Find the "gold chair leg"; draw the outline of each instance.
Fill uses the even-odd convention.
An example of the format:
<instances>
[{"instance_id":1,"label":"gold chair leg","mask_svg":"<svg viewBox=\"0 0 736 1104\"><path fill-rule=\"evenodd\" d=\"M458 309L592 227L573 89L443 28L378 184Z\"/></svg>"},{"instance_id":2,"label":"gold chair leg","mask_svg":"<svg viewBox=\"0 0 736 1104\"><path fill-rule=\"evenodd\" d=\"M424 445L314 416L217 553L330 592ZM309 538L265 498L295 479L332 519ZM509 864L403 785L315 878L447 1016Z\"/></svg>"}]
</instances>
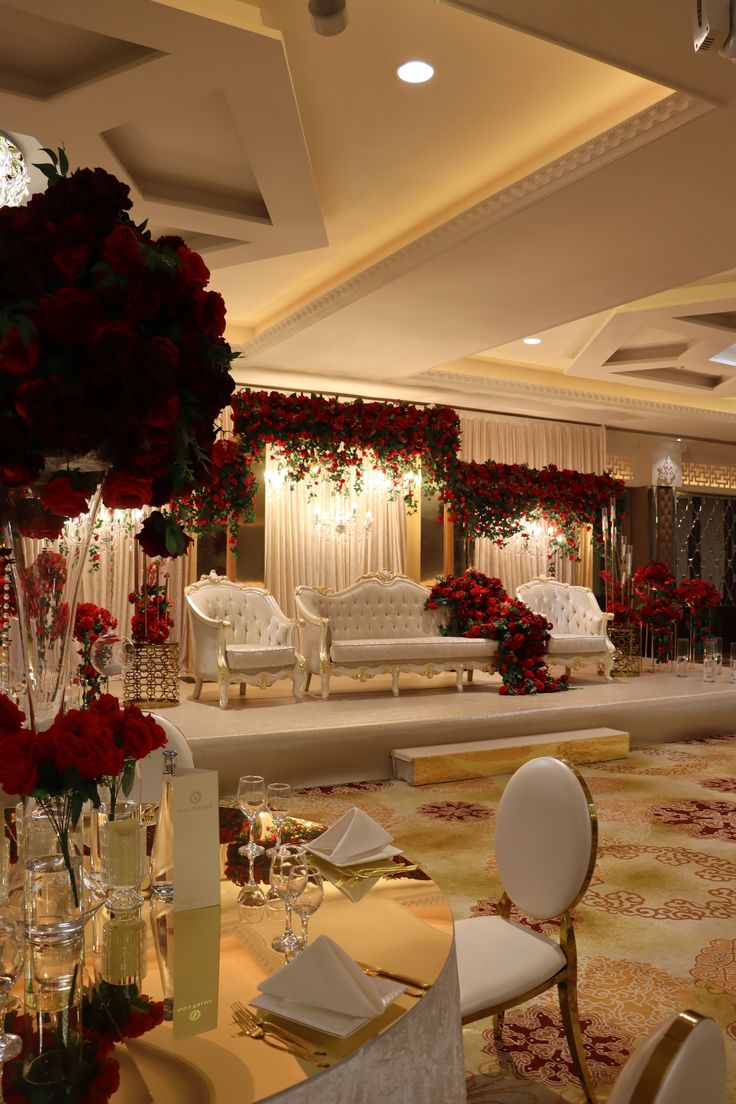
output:
<instances>
[{"instance_id":1,"label":"gold chair leg","mask_svg":"<svg viewBox=\"0 0 736 1104\"><path fill-rule=\"evenodd\" d=\"M493 1016L493 1032L494 1038L498 1044L502 1041L502 1034L504 1025L505 1011L502 1011Z\"/></svg>"},{"instance_id":2,"label":"gold chair leg","mask_svg":"<svg viewBox=\"0 0 736 1104\"><path fill-rule=\"evenodd\" d=\"M585 1057L577 1000L577 981L575 976L558 984L558 991L564 1031L570 1052L574 1070L581 1084L586 1101L590 1104L595 1104L595 1096Z\"/></svg>"}]
</instances>

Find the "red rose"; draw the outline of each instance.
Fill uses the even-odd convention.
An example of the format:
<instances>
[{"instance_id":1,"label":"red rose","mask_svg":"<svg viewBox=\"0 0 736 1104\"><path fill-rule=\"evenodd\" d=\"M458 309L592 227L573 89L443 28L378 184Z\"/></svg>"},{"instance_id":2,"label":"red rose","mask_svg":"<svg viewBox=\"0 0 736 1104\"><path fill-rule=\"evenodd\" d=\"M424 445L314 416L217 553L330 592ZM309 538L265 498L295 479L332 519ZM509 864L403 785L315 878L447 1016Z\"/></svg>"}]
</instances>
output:
<instances>
[{"instance_id":1,"label":"red rose","mask_svg":"<svg viewBox=\"0 0 736 1104\"><path fill-rule=\"evenodd\" d=\"M88 262L89 250L85 244L77 242L68 242L58 244L53 256L54 263L61 273L65 284L72 284Z\"/></svg>"},{"instance_id":2,"label":"red rose","mask_svg":"<svg viewBox=\"0 0 736 1104\"><path fill-rule=\"evenodd\" d=\"M61 473L54 476L46 486L40 490L40 496L43 503L52 513L69 517L75 517L87 511L88 491L76 488L68 474Z\"/></svg>"},{"instance_id":3,"label":"red rose","mask_svg":"<svg viewBox=\"0 0 736 1104\"><path fill-rule=\"evenodd\" d=\"M25 715L5 694L0 694L0 732L4 735L18 730L22 727L25 720Z\"/></svg>"},{"instance_id":4,"label":"red rose","mask_svg":"<svg viewBox=\"0 0 736 1104\"><path fill-rule=\"evenodd\" d=\"M90 334L100 321L101 313L100 303L96 297L84 289L76 287L63 287L41 301L40 323L44 332L56 344L63 346L81 346L86 342Z\"/></svg>"},{"instance_id":5,"label":"red rose","mask_svg":"<svg viewBox=\"0 0 736 1104\"><path fill-rule=\"evenodd\" d=\"M35 539L43 539L56 540L61 534L66 518L55 514L45 508L40 501L33 499L28 499L21 504L18 514L18 523L19 529L23 536Z\"/></svg>"},{"instance_id":6,"label":"red rose","mask_svg":"<svg viewBox=\"0 0 736 1104\"><path fill-rule=\"evenodd\" d=\"M103 501L108 508L127 509L141 508L149 503L152 493L152 479L141 476L136 476L123 472L113 472L106 479L103 486Z\"/></svg>"},{"instance_id":7,"label":"red rose","mask_svg":"<svg viewBox=\"0 0 736 1104\"><path fill-rule=\"evenodd\" d=\"M127 710L118 738L122 745L126 758L142 759L155 749L164 746L167 742L164 730L151 717L145 716L138 711L137 716Z\"/></svg>"},{"instance_id":8,"label":"red rose","mask_svg":"<svg viewBox=\"0 0 736 1104\"><path fill-rule=\"evenodd\" d=\"M21 377L29 375L38 362L39 358L39 347L36 335L30 334L24 341L17 329L13 328L8 331L0 344L0 371L12 376Z\"/></svg>"},{"instance_id":9,"label":"red rose","mask_svg":"<svg viewBox=\"0 0 736 1104\"><path fill-rule=\"evenodd\" d=\"M127 275L133 274L141 270L141 238L139 233L134 227L123 225L117 225L106 238L103 247L104 257L116 272Z\"/></svg>"},{"instance_id":10,"label":"red rose","mask_svg":"<svg viewBox=\"0 0 736 1104\"><path fill-rule=\"evenodd\" d=\"M177 248L177 254L181 262L181 272L186 282L193 286L204 287L209 281L210 273L201 256L184 245Z\"/></svg>"},{"instance_id":11,"label":"red rose","mask_svg":"<svg viewBox=\"0 0 736 1104\"><path fill-rule=\"evenodd\" d=\"M37 784L37 769L33 756L33 738L30 732L21 728L19 731L0 737L0 784L6 793L25 797L33 793Z\"/></svg>"},{"instance_id":12,"label":"red rose","mask_svg":"<svg viewBox=\"0 0 736 1104\"><path fill-rule=\"evenodd\" d=\"M108 1058L95 1067L97 1072L93 1078L88 1081L79 1098L80 1104L107 1104L111 1097L118 1091L120 1084L120 1070L118 1061L113 1058Z\"/></svg>"}]
</instances>

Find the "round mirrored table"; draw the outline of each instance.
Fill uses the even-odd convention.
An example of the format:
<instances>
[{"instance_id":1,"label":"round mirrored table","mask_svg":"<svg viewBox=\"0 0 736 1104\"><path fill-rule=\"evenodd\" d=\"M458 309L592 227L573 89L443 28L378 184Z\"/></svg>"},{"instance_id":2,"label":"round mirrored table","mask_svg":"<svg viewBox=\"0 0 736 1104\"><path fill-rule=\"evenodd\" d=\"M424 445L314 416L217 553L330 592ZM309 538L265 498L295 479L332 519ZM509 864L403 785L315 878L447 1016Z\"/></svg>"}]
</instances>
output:
<instances>
[{"instance_id":1,"label":"round mirrored table","mask_svg":"<svg viewBox=\"0 0 736 1104\"><path fill-rule=\"evenodd\" d=\"M353 886L355 900L326 880L324 901L310 921L310 940L326 933L359 962L428 983L423 996L403 994L380 1016L342 1040L289 1022L279 1021L308 1042L327 1052L324 1070L239 1033L231 1015L234 1001L246 1004L258 994L257 983L284 966L284 957L271 949L271 940L283 927L283 913L268 912L258 924L243 921L237 902L239 886L223 880L221 907L183 912L147 903L142 911L148 930L144 991L156 1000L168 996L173 1005L173 1019L115 1049L121 1068L121 1085L113 1099L119 1104L174 1100L179 1104L252 1104L262 1101L296 1104L365 1104L371 1101L410 1104L461 1104L466 1098L452 915L437 885L397 869L397 873ZM93 965L94 951L87 954L87 968Z\"/></svg>"}]
</instances>

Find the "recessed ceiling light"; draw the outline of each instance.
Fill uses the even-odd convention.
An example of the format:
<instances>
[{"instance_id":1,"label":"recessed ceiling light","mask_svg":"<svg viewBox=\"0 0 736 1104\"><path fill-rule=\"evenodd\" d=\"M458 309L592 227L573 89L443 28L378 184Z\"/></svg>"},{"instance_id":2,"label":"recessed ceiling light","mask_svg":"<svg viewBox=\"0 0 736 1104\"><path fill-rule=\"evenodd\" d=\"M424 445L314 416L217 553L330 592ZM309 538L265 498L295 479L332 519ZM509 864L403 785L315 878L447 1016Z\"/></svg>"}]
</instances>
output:
<instances>
[{"instance_id":1,"label":"recessed ceiling light","mask_svg":"<svg viewBox=\"0 0 736 1104\"><path fill-rule=\"evenodd\" d=\"M415 84L420 84L429 81L434 75L434 70L433 66L426 62L421 60L411 60L404 63L397 68L396 72L399 79L406 83Z\"/></svg>"},{"instance_id":2,"label":"recessed ceiling light","mask_svg":"<svg viewBox=\"0 0 736 1104\"><path fill-rule=\"evenodd\" d=\"M538 345L542 343L542 339L538 337L527 337L523 339L523 343L527 345Z\"/></svg>"}]
</instances>

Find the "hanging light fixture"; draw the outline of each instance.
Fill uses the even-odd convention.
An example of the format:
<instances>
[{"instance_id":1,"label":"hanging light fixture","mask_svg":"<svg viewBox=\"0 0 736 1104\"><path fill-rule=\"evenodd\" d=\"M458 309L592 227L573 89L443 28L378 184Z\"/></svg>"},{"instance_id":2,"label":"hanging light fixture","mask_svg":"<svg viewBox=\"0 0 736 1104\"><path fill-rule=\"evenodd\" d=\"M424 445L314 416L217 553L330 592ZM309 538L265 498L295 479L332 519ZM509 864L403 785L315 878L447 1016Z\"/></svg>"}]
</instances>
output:
<instances>
[{"instance_id":1,"label":"hanging light fixture","mask_svg":"<svg viewBox=\"0 0 736 1104\"><path fill-rule=\"evenodd\" d=\"M346 29L347 23L346 0L309 0L308 8L313 28L319 35L329 37L339 34Z\"/></svg>"},{"instance_id":2,"label":"hanging light fixture","mask_svg":"<svg viewBox=\"0 0 736 1104\"><path fill-rule=\"evenodd\" d=\"M30 193L30 184L28 172L22 152L14 142L6 135L0 132L0 206L19 206L23 204Z\"/></svg>"}]
</instances>

